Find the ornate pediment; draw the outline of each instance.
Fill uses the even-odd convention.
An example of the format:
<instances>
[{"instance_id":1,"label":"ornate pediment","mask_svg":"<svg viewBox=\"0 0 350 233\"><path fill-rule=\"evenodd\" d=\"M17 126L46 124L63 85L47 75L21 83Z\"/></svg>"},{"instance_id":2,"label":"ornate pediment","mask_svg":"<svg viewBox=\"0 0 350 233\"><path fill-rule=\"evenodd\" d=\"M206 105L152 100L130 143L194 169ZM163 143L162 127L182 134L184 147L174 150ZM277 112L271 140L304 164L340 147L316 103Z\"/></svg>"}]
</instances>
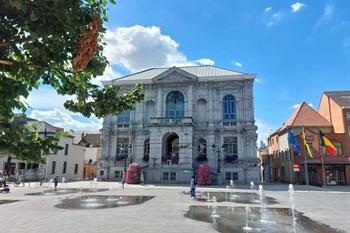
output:
<instances>
[{"instance_id":1,"label":"ornate pediment","mask_svg":"<svg viewBox=\"0 0 350 233\"><path fill-rule=\"evenodd\" d=\"M174 67L170 69L153 78L152 80L155 82L192 82L197 81L198 77L194 75L184 71L181 69Z\"/></svg>"}]
</instances>

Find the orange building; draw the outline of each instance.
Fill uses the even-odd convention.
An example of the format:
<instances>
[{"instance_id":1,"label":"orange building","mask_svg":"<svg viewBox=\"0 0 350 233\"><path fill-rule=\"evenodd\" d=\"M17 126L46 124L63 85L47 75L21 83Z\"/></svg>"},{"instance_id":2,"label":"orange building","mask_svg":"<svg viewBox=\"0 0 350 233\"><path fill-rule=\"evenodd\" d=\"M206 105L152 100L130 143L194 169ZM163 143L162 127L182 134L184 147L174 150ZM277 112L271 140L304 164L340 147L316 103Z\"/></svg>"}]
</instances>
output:
<instances>
[{"instance_id":1,"label":"orange building","mask_svg":"<svg viewBox=\"0 0 350 233\"><path fill-rule=\"evenodd\" d=\"M320 185L324 184L323 175L325 169L326 184L333 185L350 184L350 152L349 121L346 117L350 114L348 108L342 107L329 96L334 96L329 92L325 92L321 98L320 107L318 112L304 102L295 111L283 126L268 137L269 149L269 154L263 162L265 177L268 177L271 182L306 183L306 164L308 169L309 184ZM335 157L327 155L325 149L320 145L319 130L321 130L332 142L336 148L338 154ZM301 153L298 155L288 141L288 130L291 129L301 146ZM312 159L309 155L306 162L305 152L306 152L302 136L302 128L304 128L306 140L311 149L312 155ZM343 97L340 99L346 99L345 104L350 102L350 98L347 99ZM350 92L338 92L343 94ZM327 109L326 103L331 109ZM324 170L322 164L322 157L323 160Z\"/></svg>"}]
</instances>

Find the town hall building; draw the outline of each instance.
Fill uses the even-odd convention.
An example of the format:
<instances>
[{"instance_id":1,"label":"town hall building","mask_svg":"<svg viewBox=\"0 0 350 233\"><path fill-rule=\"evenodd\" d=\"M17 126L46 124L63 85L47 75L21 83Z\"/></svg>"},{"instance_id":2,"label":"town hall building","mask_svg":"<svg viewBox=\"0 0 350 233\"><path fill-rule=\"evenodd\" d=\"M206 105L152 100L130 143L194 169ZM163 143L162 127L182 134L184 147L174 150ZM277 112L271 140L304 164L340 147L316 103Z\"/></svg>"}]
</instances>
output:
<instances>
[{"instance_id":1,"label":"town hall building","mask_svg":"<svg viewBox=\"0 0 350 233\"><path fill-rule=\"evenodd\" d=\"M254 109L253 86L255 75L242 73L212 66L190 66L188 67L153 68L112 80L104 82L104 85L116 85L120 87L122 93L131 88L137 83L141 84L145 95L144 101L136 105L134 110L124 112L117 116L109 116L104 119L102 131L102 154L98 174L99 178L106 180L120 180L123 172L131 162L138 163L141 167L146 183L188 183L193 175L197 173L198 166L204 163L210 166L213 183L224 184L232 180L236 183L245 183L259 180L258 162L256 154L256 142L257 136L254 115Z\"/></svg>"}]
</instances>

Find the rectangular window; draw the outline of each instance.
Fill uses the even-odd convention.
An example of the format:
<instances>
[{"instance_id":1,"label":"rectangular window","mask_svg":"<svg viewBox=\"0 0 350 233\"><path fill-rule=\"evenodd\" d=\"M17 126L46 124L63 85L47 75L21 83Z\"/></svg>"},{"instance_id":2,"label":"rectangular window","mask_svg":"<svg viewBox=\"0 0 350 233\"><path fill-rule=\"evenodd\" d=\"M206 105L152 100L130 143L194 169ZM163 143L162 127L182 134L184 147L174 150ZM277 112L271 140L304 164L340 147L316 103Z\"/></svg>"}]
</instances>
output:
<instances>
[{"instance_id":1,"label":"rectangular window","mask_svg":"<svg viewBox=\"0 0 350 233\"><path fill-rule=\"evenodd\" d=\"M176 181L176 172L171 172L170 175L170 180L172 181Z\"/></svg>"},{"instance_id":2,"label":"rectangular window","mask_svg":"<svg viewBox=\"0 0 350 233\"><path fill-rule=\"evenodd\" d=\"M237 145L237 137L225 137L224 140L224 154L227 155L236 155L238 154Z\"/></svg>"},{"instance_id":3,"label":"rectangular window","mask_svg":"<svg viewBox=\"0 0 350 233\"><path fill-rule=\"evenodd\" d=\"M125 156L128 157L129 143L129 139L127 138L117 138L117 148L116 155L117 157L121 157Z\"/></svg>"},{"instance_id":4,"label":"rectangular window","mask_svg":"<svg viewBox=\"0 0 350 233\"><path fill-rule=\"evenodd\" d=\"M238 181L238 172L232 172L232 178L234 181Z\"/></svg>"},{"instance_id":5,"label":"rectangular window","mask_svg":"<svg viewBox=\"0 0 350 233\"><path fill-rule=\"evenodd\" d=\"M337 155L343 155L343 144L340 142L334 142L334 145L336 149L337 153Z\"/></svg>"},{"instance_id":6,"label":"rectangular window","mask_svg":"<svg viewBox=\"0 0 350 233\"><path fill-rule=\"evenodd\" d=\"M350 120L350 112L347 112L346 115L347 120Z\"/></svg>"},{"instance_id":7,"label":"rectangular window","mask_svg":"<svg viewBox=\"0 0 350 233\"><path fill-rule=\"evenodd\" d=\"M100 170L100 176L104 176L104 170Z\"/></svg>"},{"instance_id":8,"label":"rectangular window","mask_svg":"<svg viewBox=\"0 0 350 233\"><path fill-rule=\"evenodd\" d=\"M77 175L78 173L78 164L75 164L74 170L74 174Z\"/></svg>"},{"instance_id":9,"label":"rectangular window","mask_svg":"<svg viewBox=\"0 0 350 233\"><path fill-rule=\"evenodd\" d=\"M115 171L115 177L116 179L120 179L121 177L121 171L117 171L119 170Z\"/></svg>"},{"instance_id":10,"label":"rectangular window","mask_svg":"<svg viewBox=\"0 0 350 233\"><path fill-rule=\"evenodd\" d=\"M68 155L68 149L69 145L67 144L65 144L65 146L64 155Z\"/></svg>"},{"instance_id":11,"label":"rectangular window","mask_svg":"<svg viewBox=\"0 0 350 233\"><path fill-rule=\"evenodd\" d=\"M51 170L51 174L55 174L55 172L56 162L54 161L52 161Z\"/></svg>"},{"instance_id":12,"label":"rectangular window","mask_svg":"<svg viewBox=\"0 0 350 233\"><path fill-rule=\"evenodd\" d=\"M63 164L63 169L62 173L65 174L66 172L67 163L66 160Z\"/></svg>"},{"instance_id":13,"label":"rectangular window","mask_svg":"<svg viewBox=\"0 0 350 233\"><path fill-rule=\"evenodd\" d=\"M169 181L169 172L163 172L163 178L162 176L163 180L167 181L168 179Z\"/></svg>"},{"instance_id":14,"label":"rectangular window","mask_svg":"<svg viewBox=\"0 0 350 233\"><path fill-rule=\"evenodd\" d=\"M23 170L21 169L25 169L25 163L19 163L18 165L18 169Z\"/></svg>"},{"instance_id":15,"label":"rectangular window","mask_svg":"<svg viewBox=\"0 0 350 233\"><path fill-rule=\"evenodd\" d=\"M231 173L230 172L226 172L225 174L226 176L226 180L229 181L231 180Z\"/></svg>"}]
</instances>

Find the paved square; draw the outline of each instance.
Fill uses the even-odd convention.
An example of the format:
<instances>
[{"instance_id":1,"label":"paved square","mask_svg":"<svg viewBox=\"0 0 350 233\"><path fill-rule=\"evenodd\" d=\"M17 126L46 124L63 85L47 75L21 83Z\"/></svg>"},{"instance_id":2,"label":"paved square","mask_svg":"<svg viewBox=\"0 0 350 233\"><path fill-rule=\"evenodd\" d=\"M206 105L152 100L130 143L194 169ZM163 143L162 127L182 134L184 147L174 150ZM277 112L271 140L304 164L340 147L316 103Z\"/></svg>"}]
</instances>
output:
<instances>
[{"instance_id":1,"label":"paved square","mask_svg":"<svg viewBox=\"0 0 350 233\"><path fill-rule=\"evenodd\" d=\"M0 194L0 200L22 200L17 202L0 204L0 233L23 232L67 232L71 233L80 232L102 232L165 232L169 233L174 232L201 232L216 232L211 224L183 217L191 205L207 205L207 203L192 200L188 195L184 195L182 191L188 191L188 186L138 185L127 185L122 191L120 183L98 182L97 188L107 188L107 191L93 193L97 195L132 195L155 196L154 198L141 204L107 209L94 209L90 210L82 209L62 209L53 207L64 199L87 195L87 193L70 193L62 195L49 195L45 196L37 195L24 195L26 194L40 191L33 183L28 187L12 187L11 194ZM321 222L339 230L350 232L350 193L347 186L340 191L329 191L325 192L317 188L313 188L309 192L302 186L296 186L295 201L296 209L314 220ZM278 203L268 205L267 207L288 207L288 185L265 185L266 196L275 198ZM59 184L59 188L89 188L90 182L75 182L73 183ZM247 206L243 204L230 202L218 202L218 205L228 206ZM199 187L198 191L208 190L213 191L224 191L227 189L218 187L204 188ZM239 192L250 192L247 187L234 188ZM260 206L258 204L249 206Z\"/></svg>"}]
</instances>

